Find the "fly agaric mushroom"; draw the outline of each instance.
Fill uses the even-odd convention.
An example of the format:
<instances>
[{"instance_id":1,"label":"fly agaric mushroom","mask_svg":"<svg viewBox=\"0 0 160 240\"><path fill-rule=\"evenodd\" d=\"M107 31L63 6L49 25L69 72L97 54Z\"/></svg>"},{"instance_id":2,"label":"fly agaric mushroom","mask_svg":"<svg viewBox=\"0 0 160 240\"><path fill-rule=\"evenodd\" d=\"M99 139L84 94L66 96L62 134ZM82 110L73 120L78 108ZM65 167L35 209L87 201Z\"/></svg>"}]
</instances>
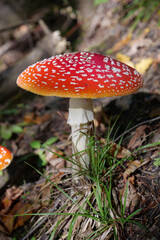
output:
<instances>
[{"instance_id":1,"label":"fly agaric mushroom","mask_svg":"<svg viewBox=\"0 0 160 240\"><path fill-rule=\"evenodd\" d=\"M78 159L78 165L82 165L85 168L89 166L89 157L86 150L88 140L87 136L92 129L94 117L93 111L92 100L94 98L98 98L116 96L120 96L130 94L138 90L142 85L142 77L136 70L125 64L106 56L89 52L78 52L74 53L66 53L68 54L54 56L48 59L45 59L30 66L24 71L20 75L17 80L17 84L22 88L39 95L49 96L70 97L68 125L69 123L72 129L72 138L73 154L76 153L81 152L80 156Z\"/></svg>"},{"instance_id":2,"label":"fly agaric mushroom","mask_svg":"<svg viewBox=\"0 0 160 240\"><path fill-rule=\"evenodd\" d=\"M0 170L2 170L8 167L12 160L13 156L11 152L6 148L2 146L0 146Z\"/></svg>"}]
</instances>

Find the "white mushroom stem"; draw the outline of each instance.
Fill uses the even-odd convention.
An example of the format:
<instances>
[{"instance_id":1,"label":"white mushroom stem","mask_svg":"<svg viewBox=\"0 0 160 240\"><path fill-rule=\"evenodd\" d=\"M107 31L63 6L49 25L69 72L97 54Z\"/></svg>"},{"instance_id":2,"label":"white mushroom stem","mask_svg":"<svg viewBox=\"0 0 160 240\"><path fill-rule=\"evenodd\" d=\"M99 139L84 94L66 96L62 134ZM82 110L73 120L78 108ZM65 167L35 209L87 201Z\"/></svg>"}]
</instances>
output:
<instances>
[{"instance_id":1,"label":"white mushroom stem","mask_svg":"<svg viewBox=\"0 0 160 240\"><path fill-rule=\"evenodd\" d=\"M75 161L76 161L74 166L73 164L73 174L78 169L87 169L89 166L89 156L87 151L88 145L88 136L90 136L91 132L93 129L93 123L94 117L93 110L92 99L72 98L70 99L69 108L69 114L68 123L71 127L72 143L72 152L73 154L80 153L76 155L75 155L73 159Z\"/></svg>"}]
</instances>

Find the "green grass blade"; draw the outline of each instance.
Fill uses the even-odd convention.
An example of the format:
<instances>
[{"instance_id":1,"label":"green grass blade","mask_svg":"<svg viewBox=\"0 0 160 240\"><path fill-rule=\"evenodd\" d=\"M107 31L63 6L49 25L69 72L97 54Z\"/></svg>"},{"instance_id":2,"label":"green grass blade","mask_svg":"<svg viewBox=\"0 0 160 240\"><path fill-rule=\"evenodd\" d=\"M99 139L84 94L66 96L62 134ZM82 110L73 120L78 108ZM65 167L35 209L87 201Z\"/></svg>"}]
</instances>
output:
<instances>
[{"instance_id":1,"label":"green grass blade","mask_svg":"<svg viewBox=\"0 0 160 240\"><path fill-rule=\"evenodd\" d=\"M128 192L129 180L127 180L126 186L124 199L124 203L122 203L122 214L124 217L125 214L126 204Z\"/></svg>"},{"instance_id":2,"label":"green grass blade","mask_svg":"<svg viewBox=\"0 0 160 240\"><path fill-rule=\"evenodd\" d=\"M68 240L70 240L72 235L73 229L76 221L79 215L77 215L73 217L70 225L68 234L67 239Z\"/></svg>"},{"instance_id":3,"label":"green grass blade","mask_svg":"<svg viewBox=\"0 0 160 240\"><path fill-rule=\"evenodd\" d=\"M53 231L52 232L51 236L50 236L49 240L53 240L56 232L59 225L64 219L66 217L64 217L57 222L55 227Z\"/></svg>"}]
</instances>

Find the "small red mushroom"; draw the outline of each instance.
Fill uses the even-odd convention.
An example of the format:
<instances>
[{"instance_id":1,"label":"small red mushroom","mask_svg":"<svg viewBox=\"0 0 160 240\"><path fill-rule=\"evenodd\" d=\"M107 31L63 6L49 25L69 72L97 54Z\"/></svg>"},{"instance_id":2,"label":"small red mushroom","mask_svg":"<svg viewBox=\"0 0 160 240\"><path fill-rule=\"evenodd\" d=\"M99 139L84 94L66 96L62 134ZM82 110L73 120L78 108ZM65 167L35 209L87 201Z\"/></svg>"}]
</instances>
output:
<instances>
[{"instance_id":1,"label":"small red mushroom","mask_svg":"<svg viewBox=\"0 0 160 240\"><path fill-rule=\"evenodd\" d=\"M94 117L92 103L92 98L98 98L116 96L120 96L130 94L138 90L142 85L142 77L135 69L125 64L106 56L90 52L78 52L74 53L66 53L68 54L54 56L48 59L45 59L30 66L24 71L20 75L17 80L17 85L24 89L40 95L49 96L70 97L69 116L68 122L72 129L72 137L73 153L83 151L79 157L79 161L82 166L89 167L89 156L85 151L87 148L87 135L92 129Z\"/></svg>"},{"instance_id":2,"label":"small red mushroom","mask_svg":"<svg viewBox=\"0 0 160 240\"><path fill-rule=\"evenodd\" d=\"M10 164L13 158L13 156L11 152L6 148L2 146L0 146L0 170L2 170L8 167Z\"/></svg>"}]
</instances>

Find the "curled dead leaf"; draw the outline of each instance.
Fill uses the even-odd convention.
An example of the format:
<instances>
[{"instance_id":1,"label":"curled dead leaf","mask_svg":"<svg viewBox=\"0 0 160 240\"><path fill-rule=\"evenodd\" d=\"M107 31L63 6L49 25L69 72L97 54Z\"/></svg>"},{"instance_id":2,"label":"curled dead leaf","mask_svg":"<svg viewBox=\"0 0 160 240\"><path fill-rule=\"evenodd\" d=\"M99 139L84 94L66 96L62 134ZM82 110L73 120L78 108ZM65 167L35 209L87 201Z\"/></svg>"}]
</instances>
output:
<instances>
[{"instance_id":1,"label":"curled dead leaf","mask_svg":"<svg viewBox=\"0 0 160 240\"><path fill-rule=\"evenodd\" d=\"M151 160L147 159L146 161L142 162L138 160L133 161L131 162L126 170L123 175L125 181L127 181L128 176L132 173L134 172L139 168L143 166L149 162ZM132 177L130 182L133 181Z\"/></svg>"},{"instance_id":2,"label":"curled dead leaf","mask_svg":"<svg viewBox=\"0 0 160 240\"><path fill-rule=\"evenodd\" d=\"M139 197L135 188L129 181L127 182L126 182L123 190L122 191L122 202L123 206L125 202L125 212L130 214L131 213L133 212L139 201ZM126 194L127 192L127 196L126 198ZM126 199L126 203L125 201Z\"/></svg>"},{"instance_id":3,"label":"curled dead leaf","mask_svg":"<svg viewBox=\"0 0 160 240\"><path fill-rule=\"evenodd\" d=\"M24 122L29 124L31 123L40 124L44 122L49 120L51 116L51 115L47 113L43 115L39 116L36 116L36 114L32 112L28 113L24 116Z\"/></svg>"},{"instance_id":4,"label":"curled dead leaf","mask_svg":"<svg viewBox=\"0 0 160 240\"><path fill-rule=\"evenodd\" d=\"M3 223L3 225L8 232L10 234L11 234L13 230L20 226L24 226L22 225L32 216L26 215L24 214L33 212L29 209L31 209L31 205L27 203L26 203L19 202L15 204L13 208L9 211L7 215L5 215L1 216L1 223ZM19 214L23 214L25 215L23 216L16 216L15 218L15 215L21 215Z\"/></svg>"},{"instance_id":5,"label":"curled dead leaf","mask_svg":"<svg viewBox=\"0 0 160 240\"><path fill-rule=\"evenodd\" d=\"M134 160L136 161L132 161L129 165L127 169L125 171L123 175L125 181L127 181L128 176L135 171L136 171L137 168L141 166L141 162L138 160Z\"/></svg>"},{"instance_id":6,"label":"curled dead leaf","mask_svg":"<svg viewBox=\"0 0 160 240\"><path fill-rule=\"evenodd\" d=\"M10 208L13 202L14 201L18 199L18 197L20 197L22 195L23 191L24 190L20 188L16 188L15 186L11 186L13 187L7 189L5 195L5 196L2 200L0 204L1 208L0 206L1 210L0 208L0 214L6 214Z\"/></svg>"},{"instance_id":7,"label":"curled dead leaf","mask_svg":"<svg viewBox=\"0 0 160 240\"><path fill-rule=\"evenodd\" d=\"M123 147L118 145L119 144L114 143L111 145L110 152L112 156L115 156L116 153L116 158L121 159L125 157L126 157L132 153L127 149Z\"/></svg>"},{"instance_id":8,"label":"curled dead leaf","mask_svg":"<svg viewBox=\"0 0 160 240\"><path fill-rule=\"evenodd\" d=\"M144 142L146 139L146 135L145 130L150 127L146 126L148 125L141 125L143 126L139 126L138 129L137 127L135 133L131 139L130 140L127 147L130 149L132 149L132 150L136 148L136 147L140 147Z\"/></svg>"},{"instance_id":9,"label":"curled dead leaf","mask_svg":"<svg viewBox=\"0 0 160 240\"><path fill-rule=\"evenodd\" d=\"M65 160L59 156L63 156L64 154L64 152L55 148L51 147L48 147L47 151L46 149L45 151L46 161L50 164L57 169L59 169L64 168L65 164ZM52 151L48 151L49 148Z\"/></svg>"}]
</instances>

